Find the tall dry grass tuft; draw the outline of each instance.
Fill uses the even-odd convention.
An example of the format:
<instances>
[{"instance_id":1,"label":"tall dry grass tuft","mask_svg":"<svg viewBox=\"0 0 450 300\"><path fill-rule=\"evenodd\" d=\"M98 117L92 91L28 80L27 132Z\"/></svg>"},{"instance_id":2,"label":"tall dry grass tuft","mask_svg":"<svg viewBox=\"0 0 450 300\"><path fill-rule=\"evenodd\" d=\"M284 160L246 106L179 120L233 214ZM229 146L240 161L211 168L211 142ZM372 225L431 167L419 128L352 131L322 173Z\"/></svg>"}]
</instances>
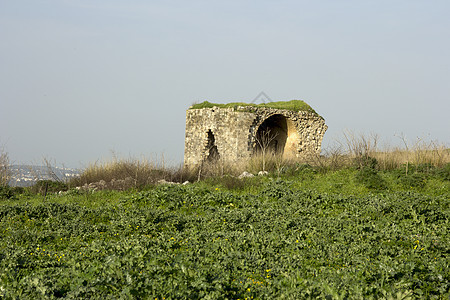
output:
<instances>
[{"instance_id":1,"label":"tall dry grass tuft","mask_svg":"<svg viewBox=\"0 0 450 300\"><path fill-rule=\"evenodd\" d=\"M346 131L344 134L345 145L347 149L346 153L355 167L359 168L363 168L367 166L373 166L374 162L372 158L374 154L378 151L377 147L379 138L377 134L370 134L367 136L363 134L356 134L350 131Z\"/></svg>"},{"instance_id":2,"label":"tall dry grass tuft","mask_svg":"<svg viewBox=\"0 0 450 300\"><path fill-rule=\"evenodd\" d=\"M373 166L375 163L373 156L377 151L379 137L375 134L366 135L362 134L356 134L350 131L344 131L342 140L338 140L327 148L322 150L322 154L312 154L297 160L297 163L307 164L314 167L318 170L323 172L339 170L343 168L354 167L361 169L367 166Z\"/></svg>"},{"instance_id":3,"label":"tall dry grass tuft","mask_svg":"<svg viewBox=\"0 0 450 300\"><path fill-rule=\"evenodd\" d=\"M145 159L139 160L135 158L121 159L115 157L110 161L91 164L82 172L79 178L73 180L70 184L80 186L87 184L102 182L102 188L117 189L141 188L150 185L156 184L161 180L181 183L185 181L193 182L211 178L237 177L245 171L256 174L260 171L266 170L276 175L287 174L294 175L306 165L323 172L339 170L343 168L354 167L361 169L368 168L386 171L407 167L411 164L418 166L442 167L450 162L450 150L443 145L433 141L428 143L421 139L413 145L405 144L405 148L391 148L385 147L382 151L378 147L378 136L374 134L368 135L361 134L357 135L347 131L342 140L324 150L322 155L311 155L307 157L286 159L281 155L257 153L248 160L241 160L234 162L225 161L221 159L210 161L206 160L198 166L191 168L181 166L170 168L166 167L163 159L159 163Z\"/></svg>"},{"instance_id":4,"label":"tall dry grass tuft","mask_svg":"<svg viewBox=\"0 0 450 300\"><path fill-rule=\"evenodd\" d=\"M348 131L344 133L344 140L345 144L341 147L347 149L340 154L330 156L340 157L342 166L351 165L361 168L368 166L375 167L380 170L392 170L401 168L405 166L408 170L408 165L437 167L438 168L442 167L450 162L450 149L443 144L433 140L429 141L423 138L419 138L412 144L408 143L404 136L400 136L405 147L394 147L386 146L382 149L379 149L378 144L379 137L375 134L366 135L362 134L355 134ZM325 159L330 159L329 154Z\"/></svg>"},{"instance_id":5,"label":"tall dry grass tuft","mask_svg":"<svg viewBox=\"0 0 450 300\"><path fill-rule=\"evenodd\" d=\"M239 160L234 162L226 161L222 159L210 161L206 160L194 168L184 168L185 172L191 175L191 176L196 175L196 182L206 178L219 177L227 175L236 176L240 175L243 171L248 171L247 165L247 161L243 160Z\"/></svg>"},{"instance_id":6,"label":"tall dry grass tuft","mask_svg":"<svg viewBox=\"0 0 450 300\"><path fill-rule=\"evenodd\" d=\"M379 136L376 134L356 134L350 131L346 131L343 138L324 150L322 154L312 154L308 156L300 158L293 158L287 159L278 154L258 152L246 161L244 160L233 163L226 163L221 160L210 162L205 161L202 165L193 171L197 176L196 181L212 177L228 175L236 176L245 171L256 174L260 171L266 170L279 175L287 171L294 174L296 170L306 164L311 166L322 172L333 171L351 167L359 169L369 168L383 171L387 171L407 167L412 164L419 166L427 165L431 167L442 167L450 162L450 150L443 145L434 141L426 142L422 139L412 145L406 144L404 148L398 147L396 148L384 147L380 150L379 143Z\"/></svg>"},{"instance_id":7,"label":"tall dry grass tuft","mask_svg":"<svg viewBox=\"0 0 450 300\"><path fill-rule=\"evenodd\" d=\"M264 157L260 155L255 155L249 160L247 164L247 168L250 172L255 174L261 171L266 171L273 174L279 176L282 174L294 174L299 168L303 168L305 164L312 165L310 166L316 165L315 160L320 158L311 156L299 158L295 157L285 157L281 154L271 154ZM263 164L265 164L265 169L262 168Z\"/></svg>"},{"instance_id":8,"label":"tall dry grass tuft","mask_svg":"<svg viewBox=\"0 0 450 300\"><path fill-rule=\"evenodd\" d=\"M209 162L205 161L198 166L191 168L186 168L185 172L190 174L191 177L196 176L195 182L215 177L221 177L232 176L236 177L240 175L244 172L248 172L255 175L262 171L266 171L270 173L278 174L285 173L287 169L294 169L302 163L306 163L306 161L295 158L289 159L284 158L280 155L263 153L260 152L255 154L247 160L244 159L231 162L229 161L218 160Z\"/></svg>"},{"instance_id":9,"label":"tall dry grass tuft","mask_svg":"<svg viewBox=\"0 0 450 300\"><path fill-rule=\"evenodd\" d=\"M407 143L405 138L401 137L404 143L404 148L398 147L385 149L385 150L373 153L373 157L378 160L378 168L382 170L391 170L400 168L405 166L407 170L409 165L435 167L439 168L444 166L450 162L450 149L443 144L436 141L428 141L419 137L413 144Z\"/></svg>"},{"instance_id":10,"label":"tall dry grass tuft","mask_svg":"<svg viewBox=\"0 0 450 300\"><path fill-rule=\"evenodd\" d=\"M266 171L274 173L276 172L280 173L284 169L298 163L298 160L294 159L283 159L281 155L263 153L259 152L254 155L248 160L243 159L234 161L225 161L221 159L213 161L204 161L199 165L194 168L186 168L185 171L190 172L191 176L196 175L196 181L198 181L212 177L233 176L238 176L245 172L256 174L261 171Z\"/></svg>"},{"instance_id":11,"label":"tall dry grass tuft","mask_svg":"<svg viewBox=\"0 0 450 300\"><path fill-rule=\"evenodd\" d=\"M450 149L443 144L436 141L428 141L425 139L417 139L413 144L409 144L404 137L401 137L404 145L403 147L394 147L386 146L380 149L379 144L379 136L375 134L364 135L346 131L343 138L323 151L324 155L314 155L302 160L303 161L324 171L331 170L336 170L348 167L355 167L359 169L366 167L375 168L382 171L388 171L406 167L407 171L409 165L434 167L439 168L443 167L450 162Z\"/></svg>"},{"instance_id":12,"label":"tall dry grass tuft","mask_svg":"<svg viewBox=\"0 0 450 300\"><path fill-rule=\"evenodd\" d=\"M260 171L264 171L273 172L279 170L288 163L288 160L283 159L281 155L274 154L272 153L268 154L263 152L257 152L243 165L246 170L243 170L253 173L257 173Z\"/></svg>"},{"instance_id":13,"label":"tall dry grass tuft","mask_svg":"<svg viewBox=\"0 0 450 300\"><path fill-rule=\"evenodd\" d=\"M82 185L101 182L104 188L119 189L140 188L146 186L156 184L159 180L174 181L183 180L183 171L179 168L167 168L163 161L159 163L146 159L126 158L128 159L114 157L112 160L100 163L98 162L91 164L82 171L79 178L74 179L76 185Z\"/></svg>"},{"instance_id":14,"label":"tall dry grass tuft","mask_svg":"<svg viewBox=\"0 0 450 300\"><path fill-rule=\"evenodd\" d=\"M9 183L11 175L9 165L10 167L10 163L8 154L2 147L0 150L0 186L7 186Z\"/></svg>"},{"instance_id":15,"label":"tall dry grass tuft","mask_svg":"<svg viewBox=\"0 0 450 300\"><path fill-rule=\"evenodd\" d=\"M312 155L305 159L304 158L304 163L308 164L317 168L318 170L323 172L340 170L341 169L350 166L352 161L349 155L345 153L342 148L342 145L338 144L337 145L333 145L323 150L324 154L318 154Z\"/></svg>"}]
</instances>

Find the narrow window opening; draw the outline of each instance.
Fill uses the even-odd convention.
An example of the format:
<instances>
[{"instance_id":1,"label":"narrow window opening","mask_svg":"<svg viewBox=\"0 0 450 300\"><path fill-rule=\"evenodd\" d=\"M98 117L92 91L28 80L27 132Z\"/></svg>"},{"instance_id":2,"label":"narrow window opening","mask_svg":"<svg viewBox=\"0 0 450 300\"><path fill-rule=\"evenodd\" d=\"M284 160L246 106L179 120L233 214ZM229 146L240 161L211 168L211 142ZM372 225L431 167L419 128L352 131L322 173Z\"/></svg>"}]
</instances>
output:
<instances>
[{"instance_id":1,"label":"narrow window opening","mask_svg":"<svg viewBox=\"0 0 450 300\"><path fill-rule=\"evenodd\" d=\"M211 130L210 129L207 133L208 137L207 145L205 151L206 149L206 160L210 162L216 161L220 159L220 156L218 151L217 146L215 143L215 137Z\"/></svg>"}]
</instances>

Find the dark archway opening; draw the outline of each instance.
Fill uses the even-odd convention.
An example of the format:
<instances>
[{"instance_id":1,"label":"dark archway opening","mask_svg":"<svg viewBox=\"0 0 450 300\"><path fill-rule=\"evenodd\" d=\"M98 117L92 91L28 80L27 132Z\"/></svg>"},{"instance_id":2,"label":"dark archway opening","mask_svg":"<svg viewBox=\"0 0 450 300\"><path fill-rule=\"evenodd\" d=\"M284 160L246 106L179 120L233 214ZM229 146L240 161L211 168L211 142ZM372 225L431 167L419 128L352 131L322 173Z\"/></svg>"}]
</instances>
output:
<instances>
[{"instance_id":1,"label":"dark archway opening","mask_svg":"<svg viewBox=\"0 0 450 300\"><path fill-rule=\"evenodd\" d=\"M265 120L259 127L256 134L256 142L255 153L261 153L264 155L268 154L281 155L283 154L288 136L288 126L286 117L282 115L273 115Z\"/></svg>"},{"instance_id":2,"label":"dark archway opening","mask_svg":"<svg viewBox=\"0 0 450 300\"><path fill-rule=\"evenodd\" d=\"M215 137L211 130L208 130L207 134L208 136L207 144L206 149L206 160L210 162L216 161L220 159L220 156L218 151L217 146L215 143Z\"/></svg>"}]
</instances>

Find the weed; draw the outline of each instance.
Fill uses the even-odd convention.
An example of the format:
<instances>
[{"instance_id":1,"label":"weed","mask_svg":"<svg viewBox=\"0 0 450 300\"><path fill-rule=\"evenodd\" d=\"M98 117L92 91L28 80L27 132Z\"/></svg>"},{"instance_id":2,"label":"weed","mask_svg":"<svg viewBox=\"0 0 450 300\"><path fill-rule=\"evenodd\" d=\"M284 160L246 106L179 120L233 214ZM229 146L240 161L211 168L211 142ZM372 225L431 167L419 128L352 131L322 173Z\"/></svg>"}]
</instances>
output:
<instances>
[{"instance_id":1,"label":"weed","mask_svg":"<svg viewBox=\"0 0 450 300\"><path fill-rule=\"evenodd\" d=\"M446 165L440 168L435 168L433 171L433 172L437 177L447 181L450 181L450 163L447 163Z\"/></svg>"},{"instance_id":2,"label":"weed","mask_svg":"<svg viewBox=\"0 0 450 300\"><path fill-rule=\"evenodd\" d=\"M0 200L12 200L17 199L16 194L13 188L10 187L6 185L0 185Z\"/></svg>"},{"instance_id":3,"label":"weed","mask_svg":"<svg viewBox=\"0 0 450 300\"><path fill-rule=\"evenodd\" d=\"M349 178L362 171L349 168L323 174L318 173L306 185L317 184L307 190L293 177L288 180L282 178L254 177L264 183L251 193L228 191L208 183L210 179L190 185L162 185L140 192L99 191L88 202L83 195L69 194L50 198L44 204L40 196L3 202L0 206L0 271L0 297L11 299L72 298L107 299L123 298L154 299L239 299L310 299L448 299L450 276L448 272L448 195L431 195L425 190L418 191L350 194L337 193L328 183L342 181L346 188ZM304 165L299 171L306 172L313 167ZM319 192L317 183L326 188ZM365 168L371 172L377 172L372 168Z\"/></svg>"},{"instance_id":4,"label":"weed","mask_svg":"<svg viewBox=\"0 0 450 300\"><path fill-rule=\"evenodd\" d=\"M301 100L293 100L289 101L280 101L267 103L255 104L251 104L240 102L236 102L224 104L212 103L205 101L201 103L193 104L189 109L199 109L216 107L223 108L232 108L237 109L237 107L250 107L248 106L265 107L279 109L283 109L295 111L307 111L312 113L317 114L308 104Z\"/></svg>"},{"instance_id":5,"label":"weed","mask_svg":"<svg viewBox=\"0 0 450 300\"><path fill-rule=\"evenodd\" d=\"M407 176L405 175L399 177L399 181L404 187L409 188L423 188L426 184L426 179L427 179L426 175L422 173L417 172Z\"/></svg>"},{"instance_id":6,"label":"weed","mask_svg":"<svg viewBox=\"0 0 450 300\"><path fill-rule=\"evenodd\" d=\"M225 175L221 177L212 177L204 180L207 185L211 186L222 187L228 190L243 190L248 188L253 185L256 185L261 181L250 178L239 178L235 176Z\"/></svg>"},{"instance_id":7,"label":"weed","mask_svg":"<svg viewBox=\"0 0 450 300\"><path fill-rule=\"evenodd\" d=\"M96 183L102 180L104 181L107 188L120 189L141 188L147 185L151 185L157 183L158 180L172 180L172 176L177 173L168 168L165 168L164 163L160 165L145 159L143 160L139 160L135 158L121 159L114 157L112 161L108 161L103 163L95 163L90 165L81 173L79 178L74 179L70 184L80 186L85 184Z\"/></svg>"},{"instance_id":8,"label":"weed","mask_svg":"<svg viewBox=\"0 0 450 300\"><path fill-rule=\"evenodd\" d=\"M171 168L165 167L164 160L157 162L145 159L139 160L135 158L121 159L114 157L111 161L93 163L83 170L80 177L67 182L67 187L62 185L53 189L65 190L75 186L83 186L91 184L99 189L129 190L130 189L143 190L156 185L162 180L180 183L187 181L193 182L205 180L210 180L228 189L235 190L245 190L247 185L257 186L261 180L257 179L249 180L235 178L245 171L255 174L262 170L267 170L272 176L286 178L294 176L298 179L314 185L312 181L317 174L325 174L352 168L359 170L356 176L349 176L362 186L372 189L382 189L397 183L403 187L413 187L418 188L425 186L428 175L450 181L450 150L436 142L425 143L423 139L412 146L406 145L404 149L399 148L383 150L378 150L378 135L364 136L346 132L344 142L324 150L324 155L312 155L307 157L286 159L281 155L275 155L267 151L258 151L248 160L241 160L230 162L220 158L214 161L205 161L198 166L192 168L179 166ZM377 172L398 172L393 182L387 182ZM350 183L333 179L329 184L338 189ZM43 186L39 184L30 190L35 193L42 192ZM261 143L261 149L267 149L271 138L270 134L266 143ZM402 171L406 177L415 173L425 174L425 179L420 175L415 175L411 178L402 178ZM361 187L351 186L352 191ZM52 192L53 184L48 183ZM7 158L7 154L3 154L3 158Z\"/></svg>"},{"instance_id":9,"label":"weed","mask_svg":"<svg viewBox=\"0 0 450 300\"><path fill-rule=\"evenodd\" d=\"M9 184L10 176L11 176L9 167L10 165L8 153L2 148L0 148L0 186L4 186Z\"/></svg>"},{"instance_id":10,"label":"weed","mask_svg":"<svg viewBox=\"0 0 450 300\"><path fill-rule=\"evenodd\" d=\"M39 180L31 187L29 188L30 192L38 194L51 193L56 193L62 191L67 191L69 186L65 183L57 181L49 180Z\"/></svg>"},{"instance_id":11,"label":"weed","mask_svg":"<svg viewBox=\"0 0 450 300\"><path fill-rule=\"evenodd\" d=\"M366 166L357 171L356 175L355 173L355 178L357 182L362 184L368 188L369 189L379 190L386 189L386 183L384 180L378 173L374 168Z\"/></svg>"}]
</instances>

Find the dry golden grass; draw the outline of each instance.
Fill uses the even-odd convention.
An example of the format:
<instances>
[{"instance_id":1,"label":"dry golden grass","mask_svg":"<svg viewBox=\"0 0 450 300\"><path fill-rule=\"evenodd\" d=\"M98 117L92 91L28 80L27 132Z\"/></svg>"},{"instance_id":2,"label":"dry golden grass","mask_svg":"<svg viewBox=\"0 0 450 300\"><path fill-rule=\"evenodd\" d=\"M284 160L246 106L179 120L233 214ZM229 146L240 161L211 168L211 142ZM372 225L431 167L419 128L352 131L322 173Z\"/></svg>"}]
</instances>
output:
<instances>
[{"instance_id":1,"label":"dry golden grass","mask_svg":"<svg viewBox=\"0 0 450 300\"><path fill-rule=\"evenodd\" d=\"M342 139L323 151L322 155L313 155L299 159L284 160L281 162L269 162L269 166L268 170L273 171L279 169L279 165L290 167L300 164L305 163L318 168L320 170L337 170L348 167L355 167L360 168L372 164L376 164L376 169L386 171L401 168L405 166L412 165L418 166L420 165L441 168L450 162L450 149L444 144L434 141L427 141L423 139L419 139L410 146L404 139L404 147L391 147L387 146L382 149L379 148L379 136L374 134L368 135L357 135L347 131ZM261 166L250 160L251 167Z\"/></svg>"},{"instance_id":2,"label":"dry golden grass","mask_svg":"<svg viewBox=\"0 0 450 300\"><path fill-rule=\"evenodd\" d=\"M382 149L378 148L378 136L374 134L368 135L356 135L347 131L344 135L345 144L341 144L333 151L329 152L322 159L329 164L336 165L340 167L355 165L360 167L371 158L376 159L378 170L390 170L397 169L409 164L418 165L426 165L434 167L442 167L450 162L450 149L443 144L436 141L428 141L424 139L418 139L412 144L408 144L405 138L401 137L405 147L393 147L387 146Z\"/></svg>"},{"instance_id":3,"label":"dry golden grass","mask_svg":"<svg viewBox=\"0 0 450 300\"><path fill-rule=\"evenodd\" d=\"M220 160L212 162L205 162L195 168L190 170L190 172L197 175L197 180L213 177L229 175L234 176L238 176L244 172L248 172L254 174L256 174L261 171L275 172L279 172L283 169L300 163L305 161L297 159L284 159L279 155L258 153L254 155L248 160L239 160L232 162Z\"/></svg>"},{"instance_id":4,"label":"dry golden grass","mask_svg":"<svg viewBox=\"0 0 450 300\"><path fill-rule=\"evenodd\" d=\"M8 185L10 178L10 172L9 165L10 165L8 153L2 148L0 148L0 186L7 185Z\"/></svg>"},{"instance_id":5,"label":"dry golden grass","mask_svg":"<svg viewBox=\"0 0 450 300\"><path fill-rule=\"evenodd\" d=\"M289 172L294 172L304 164L308 164L322 171L335 170L351 167L363 167L370 164L380 170L391 170L410 165L426 165L432 167L443 167L450 162L450 149L436 142L425 142L421 140L410 146L406 144L404 148L386 148L381 151L378 147L378 136L374 135L366 136L346 133L343 143L339 143L325 150L323 155L312 155L304 158L284 159L279 155L266 154L263 158L262 154L254 155L251 159L232 162L226 162L222 160L211 162L206 161L194 168L178 167L166 168L163 158L161 162L144 159L129 158L125 159L119 159L115 157L109 161L89 165L71 185L83 185L103 181L108 188L120 189L137 188L156 184L161 180L177 182L181 183L185 181L193 182L209 178L241 175L244 171L256 174L264 169L270 173L279 174Z\"/></svg>"},{"instance_id":6,"label":"dry golden grass","mask_svg":"<svg viewBox=\"0 0 450 300\"><path fill-rule=\"evenodd\" d=\"M158 163L145 159L128 158L126 159L114 157L112 160L99 163L99 162L91 164L86 168L84 169L79 178L75 179L77 185L81 185L100 182L101 181L105 182L106 186L117 187L121 189L132 188L139 188L145 186L156 184L159 180L174 181L178 181L183 180L183 175L185 175L180 168L169 168L164 165L164 162Z\"/></svg>"},{"instance_id":7,"label":"dry golden grass","mask_svg":"<svg viewBox=\"0 0 450 300\"><path fill-rule=\"evenodd\" d=\"M196 175L196 180L198 181L205 178L216 177L227 175L236 176L240 174L244 171L246 171L247 163L246 161L241 161L231 162L220 159L216 161L210 161L212 162L205 161L199 165L193 168L185 168L184 171L192 176Z\"/></svg>"},{"instance_id":8,"label":"dry golden grass","mask_svg":"<svg viewBox=\"0 0 450 300\"><path fill-rule=\"evenodd\" d=\"M377 159L379 169L384 170L389 170L396 169L408 164L419 165L427 165L435 167L442 167L446 164L450 162L450 150L442 146L438 148L426 150L427 149L417 149L408 151L403 149L395 149L388 151L383 151L371 153L371 156Z\"/></svg>"}]
</instances>

